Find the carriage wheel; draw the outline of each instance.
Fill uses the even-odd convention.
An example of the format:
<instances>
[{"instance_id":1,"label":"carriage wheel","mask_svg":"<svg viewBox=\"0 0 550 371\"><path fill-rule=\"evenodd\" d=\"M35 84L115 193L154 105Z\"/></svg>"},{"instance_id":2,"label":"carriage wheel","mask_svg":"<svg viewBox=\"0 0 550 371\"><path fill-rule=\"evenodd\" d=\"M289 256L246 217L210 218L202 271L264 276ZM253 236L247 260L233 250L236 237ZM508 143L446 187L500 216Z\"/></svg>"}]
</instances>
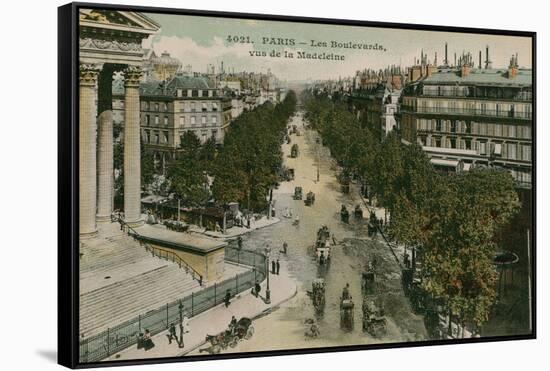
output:
<instances>
[{"instance_id":1,"label":"carriage wheel","mask_svg":"<svg viewBox=\"0 0 550 371\"><path fill-rule=\"evenodd\" d=\"M229 345L231 348L235 348L237 345L239 339L238 336L235 336L230 340Z\"/></svg>"},{"instance_id":2,"label":"carriage wheel","mask_svg":"<svg viewBox=\"0 0 550 371\"><path fill-rule=\"evenodd\" d=\"M246 340L250 339L253 336L254 332L254 327L252 326L250 326L247 331L245 337Z\"/></svg>"}]
</instances>

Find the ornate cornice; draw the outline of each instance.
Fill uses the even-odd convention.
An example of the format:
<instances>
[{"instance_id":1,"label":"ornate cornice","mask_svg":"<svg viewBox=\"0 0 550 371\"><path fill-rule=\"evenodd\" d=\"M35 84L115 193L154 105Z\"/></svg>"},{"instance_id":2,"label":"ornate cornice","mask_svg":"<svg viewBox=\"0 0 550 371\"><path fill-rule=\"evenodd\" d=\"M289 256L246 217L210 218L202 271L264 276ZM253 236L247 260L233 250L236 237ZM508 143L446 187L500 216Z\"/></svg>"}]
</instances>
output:
<instances>
[{"instance_id":1,"label":"ornate cornice","mask_svg":"<svg viewBox=\"0 0 550 371\"><path fill-rule=\"evenodd\" d=\"M80 48L94 49L99 50L107 50L127 52L142 52L142 48L141 43L128 41L129 42L114 39L112 40L99 39L88 37L78 39Z\"/></svg>"},{"instance_id":2,"label":"ornate cornice","mask_svg":"<svg viewBox=\"0 0 550 371\"><path fill-rule=\"evenodd\" d=\"M99 74L101 70L101 66L96 64L79 64L80 74L80 85L88 85L95 86Z\"/></svg>"},{"instance_id":3,"label":"ornate cornice","mask_svg":"<svg viewBox=\"0 0 550 371\"><path fill-rule=\"evenodd\" d=\"M125 87L139 87L143 73L143 71L141 67L135 66L129 66L123 71L124 75L125 83L124 82Z\"/></svg>"}]
</instances>

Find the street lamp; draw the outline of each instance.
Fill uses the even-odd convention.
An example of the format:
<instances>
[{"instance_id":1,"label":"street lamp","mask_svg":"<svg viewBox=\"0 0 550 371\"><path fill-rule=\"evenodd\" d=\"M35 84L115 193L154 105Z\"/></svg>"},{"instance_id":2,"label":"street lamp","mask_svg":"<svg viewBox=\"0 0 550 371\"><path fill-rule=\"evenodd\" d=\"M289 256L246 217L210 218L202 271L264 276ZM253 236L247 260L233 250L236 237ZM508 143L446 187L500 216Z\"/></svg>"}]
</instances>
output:
<instances>
[{"instance_id":1,"label":"street lamp","mask_svg":"<svg viewBox=\"0 0 550 371\"><path fill-rule=\"evenodd\" d=\"M183 309L184 307L182 303L182 301L180 298L178 308L179 309L179 313L180 323L179 322L180 335L178 343L179 348L183 348L183 335L184 331L183 326Z\"/></svg>"},{"instance_id":2,"label":"street lamp","mask_svg":"<svg viewBox=\"0 0 550 371\"><path fill-rule=\"evenodd\" d=\"M266 268L267 282L265 303L269 304L271 303L270 299L270 295L269 276L269 257L271 250L270 246L268 244L265 248L266 262Z\"/></svg>"}]
</instances>

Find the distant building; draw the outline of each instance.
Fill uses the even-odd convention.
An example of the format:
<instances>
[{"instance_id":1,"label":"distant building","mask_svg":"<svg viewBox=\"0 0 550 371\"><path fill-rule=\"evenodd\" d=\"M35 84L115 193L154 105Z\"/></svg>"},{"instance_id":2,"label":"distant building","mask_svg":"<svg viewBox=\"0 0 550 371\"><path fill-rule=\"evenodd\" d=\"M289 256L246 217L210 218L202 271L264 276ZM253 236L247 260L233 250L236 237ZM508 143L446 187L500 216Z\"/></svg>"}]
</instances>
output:
<instances>
[{"instance_id":1,"label":"distant building","mask_svg":"<svg viewBox=\"0 0 550 371\"><path fill-rule=\"evenodd\" d=\"M164 51L159 58L152 49L146 49L144 55L144 74L147 80L151 79L163 81L169 80L174 77L181 68L183 64L178 59L171 57L169 53Z\"/></svg>"},{"instance_id":2,"label":"distant building","mask_svg":"<svg viewBox=\"0 0 550 371\"><path fill-rule=\"evenodd\" d=\"M231 121L231 100L223 96L211 80L203 76L195 76L176 74L173 78L166 82L151 80L142 83L140 87L141 115L141 131L142 139L145 149L153 151L155 162L163 172L167 162L175 159L180 148L180 138L187 130L195 133L202 143L213 137L217 143L222 143L227 129ZM117 84L113 92L114 105L123 107L124 102L123 84Z\"/></svg>"},{"instance_id":3,"label":"distant building","mask_svg":"<svg viewBox=\"0 0 550 371\"><path fill-rule=\"evenodd\" d=\"M379 74L374 74L369 71L363 72L359 86L363 87L354 90L348 98L353 110L364 125L374 131L381 141L391 131L397 128L397 124L395 116L397 112L399 100L401 95L405 77L401 75L399 68L393 68L385 71ZM378 82L374 82L375 77Z\"/></svg>"},{"instance_id":4,"label":"distant building","mask_svg":"<svg viewBox=\"0 0 550 371\"><path fill-rule=\"evenodd\" d=\"M416 80L404 90L400 112L399 125L402 137L406 141L419 143L429 155L433 164L438 168L453 171L466 170L473 166L493 166L509 169L519 187L530 188L532 179L532 128L533 124L532 109L532 71L528 69L519 69L517 56L512 56L508 68L497 69L491 68L481 68L482 62L480 52L478 68L474 68L474 61L470 53L461 56L455 67L449 67L445 56L445 65ZM490 63L487 50L485 67L489 67Z\"/></svg>"}]
</instances>

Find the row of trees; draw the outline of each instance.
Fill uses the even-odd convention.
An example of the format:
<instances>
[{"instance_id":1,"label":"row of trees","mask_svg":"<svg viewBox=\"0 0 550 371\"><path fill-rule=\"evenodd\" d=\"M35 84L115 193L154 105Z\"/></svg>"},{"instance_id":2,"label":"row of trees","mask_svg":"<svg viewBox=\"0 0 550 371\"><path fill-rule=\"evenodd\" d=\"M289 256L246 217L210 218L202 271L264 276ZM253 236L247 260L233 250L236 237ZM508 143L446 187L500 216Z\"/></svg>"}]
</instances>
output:
<instances>
[{"instance_id":1,"label":"row of trees","mask_svg":"<svg viewBox=\"0 0 550 371\"><path fill-rule=\"evenodd\" d=\"M479 326L487 320L496 296L496 270L492 261L498 245L496 237L498 230L508 223L519 210L520 205L512 176L509 172L490 168L478 168L460 174L441 174L435 171L421 147L417 144L403 145L397 132L392 132L383 141L376 140L375 134L349 110L347 104L332 101L326 97L306 93L304 97L306 109L306 117L312 126L321 133L324 142L345 171L351 173L367 185L378 201L391 215L389 236L397 242L416 249L422 262L423 287L427 293L444 302L450 314L461 322Z\"/></svg>"},{"instance_id":2,"label":"row of trees","mask_svg":"<svg viewBox=\"0 0 550 371\"><path fill-rule=\"evenodd\" d=\"M268 206L266 197L270 190L277 185L283 164L281 147L286 131L286 125L289 118L294 112L296 107L296 97L294 92L290 91L282 102L276 105L268 102L257 108L240 116L231 126L225 137L223 146L216 159L214 167L214 181L212 187L212 193L215 200L221 204L234 201L246 206L249 210L263 210Z\"/></svg>"},{"instance_id":3,"label":"row of trees","mask_svg":"<svg viewBox=\"0 0 550 371\"><path fill-rule=\"evenodd\" d=\"M177 160L168 166L167 177L170 184L170 190L188 206L202 206L212 197L220 206L229 202L238 202L251 210L264 210L267 205L266 197L270 189L277 184L282 165L282 155L280 147L283 140L287 121L294 111L296 104L296 95L291 90L283 102L274 106L270 101L253 110L244 113L233 122L225 136L223 145L217 146L213 138L202 145L194 133L188 131L182 136L181 145ZM211 189L208 183L213 179Z\"/></svg>"}]
</instances>

